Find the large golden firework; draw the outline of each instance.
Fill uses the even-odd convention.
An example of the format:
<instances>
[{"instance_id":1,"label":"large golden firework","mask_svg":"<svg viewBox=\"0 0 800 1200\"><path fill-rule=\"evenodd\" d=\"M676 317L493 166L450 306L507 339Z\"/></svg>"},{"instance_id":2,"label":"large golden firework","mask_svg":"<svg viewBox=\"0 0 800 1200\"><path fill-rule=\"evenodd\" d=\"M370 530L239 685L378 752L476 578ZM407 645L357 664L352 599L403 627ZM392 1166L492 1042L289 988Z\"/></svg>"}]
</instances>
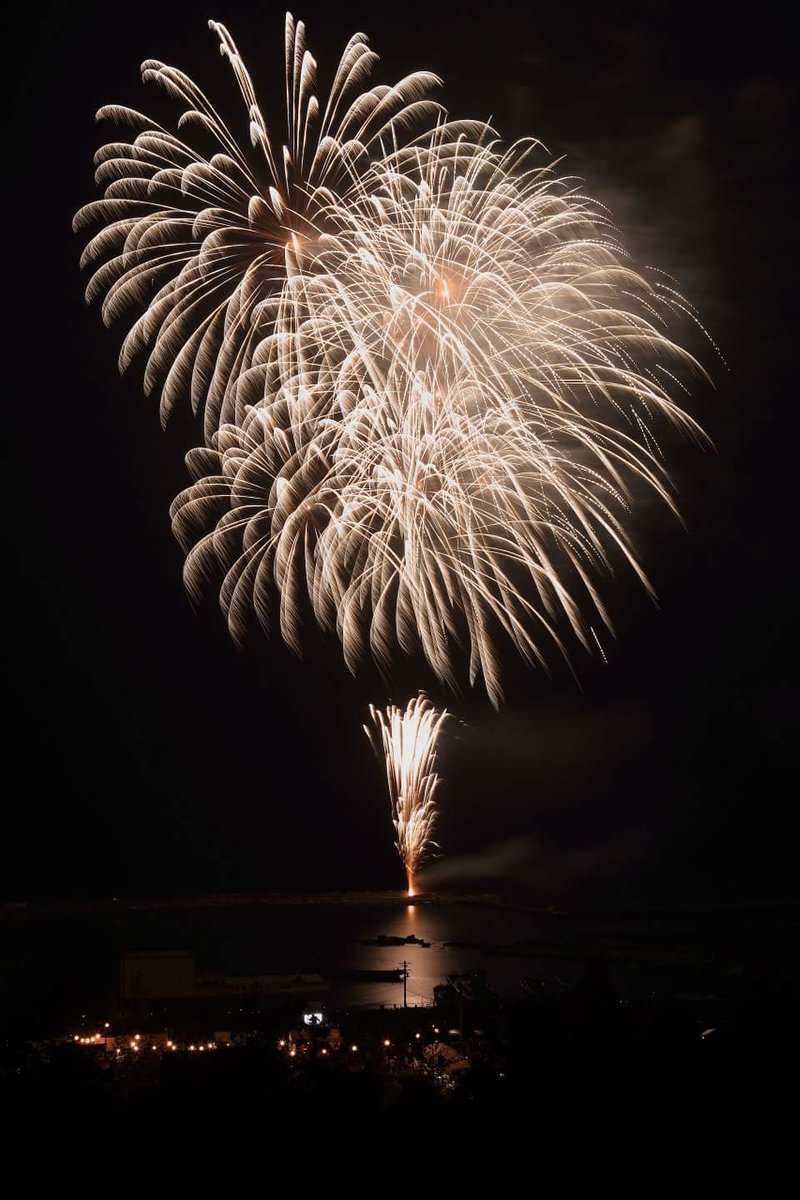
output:
<instances>
[{"instance_id":1,"label":"large golden firework","mask_svg":"<svg viewBox=\"0 0 800 1200\"><path fill-rule=\"evenodd\" d=\"M220 148L210 159L147 122L133 143L101 150L99 172L108 192L77 218L110 222L87 248L89 261L113 253L90 283L90 295L105 292L104 313L111 320L129 300L147 305L126 339L121 360L148 346L147 386L163 376L162 407L166 412L183 389L205 410L206 444L187 458L195 481L172 504L173 528L187 552L185 579L194 595L216 582L232 635L241 641L253 616L300 649L304 611L338 635L352 671L368 652L387 673L397 650L423 654L439 679L453 686L465 648L471 684L480 678L495 705L502 697L500 658L505 639L530 663L544 663L549 645L566 654L565 629L590 649L611 621L601 595L603 578L624 562L649 586L629 535L631 507L644 489L675 507L655 433L660 422L700 432L673 398L696 361L669 336L670 319L689 310L667 279L634 271L600 210L552 169L536 165L542 148L528 141L504 150L487 125L449 122L426 95L434 77L415 74L394 87L357 92L373 57L360 34L349 42L324 111L313 96L314 69L299 25L287 24L287 142L273 144L231 36L215 25L245 98L260 175L203 94L179 71L146 62L145 77L161 81L188 106L182 121L213 136Z\"/></svg>"}]
</instances>

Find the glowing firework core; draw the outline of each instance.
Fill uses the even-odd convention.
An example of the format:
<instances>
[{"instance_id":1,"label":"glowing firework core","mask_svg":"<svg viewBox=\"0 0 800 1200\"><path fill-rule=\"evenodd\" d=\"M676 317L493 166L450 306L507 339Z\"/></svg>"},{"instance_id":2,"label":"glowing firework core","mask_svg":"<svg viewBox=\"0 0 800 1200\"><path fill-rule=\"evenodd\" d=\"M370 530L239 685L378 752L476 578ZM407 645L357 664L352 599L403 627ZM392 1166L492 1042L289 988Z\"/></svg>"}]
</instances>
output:
<instances>
[{"instance_id":1,"label":"glowing firework core","mask_svg":"<svg viewBox=\"0 0 800 1200\"><path fill-rule=\"evenodd\" d=\"M409 897L415 894L415 878L431 846L435 845L432 837L437 814L434 796L441 779L434 769L438 740L443 726L449 715L447 710L439 711L421 694L409 702L404 711L396 706L388 706L384 713L370 706L372 728L365 725L364 729L378 757L385 757L388 786L397 841L396 846L406 870Z\"/></svg>"}]
</instances>

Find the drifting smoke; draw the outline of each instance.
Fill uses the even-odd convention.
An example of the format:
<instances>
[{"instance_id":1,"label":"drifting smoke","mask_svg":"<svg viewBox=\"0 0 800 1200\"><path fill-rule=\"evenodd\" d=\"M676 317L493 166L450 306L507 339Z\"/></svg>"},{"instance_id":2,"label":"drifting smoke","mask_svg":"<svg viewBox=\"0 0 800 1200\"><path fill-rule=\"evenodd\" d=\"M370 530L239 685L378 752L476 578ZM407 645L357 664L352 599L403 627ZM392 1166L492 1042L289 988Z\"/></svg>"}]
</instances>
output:
<instances>
[{"instance_id":1,"label":"drifting smoke","mask_svg":"<svg viewBox=\"0 0 800 1200\"><path fill-rule=\"evenodd\" d=\"M559 848L529 837L520 837L495 843L475 854L459 856L431 864L423 871L419 882L428 890L444 884L473 881L514 883L556 892L606 879L615 879L629 870L637 870L649 853L652 837L643 830L625 831L593 845L564 848Z\"/></svg>"}]
</instances>

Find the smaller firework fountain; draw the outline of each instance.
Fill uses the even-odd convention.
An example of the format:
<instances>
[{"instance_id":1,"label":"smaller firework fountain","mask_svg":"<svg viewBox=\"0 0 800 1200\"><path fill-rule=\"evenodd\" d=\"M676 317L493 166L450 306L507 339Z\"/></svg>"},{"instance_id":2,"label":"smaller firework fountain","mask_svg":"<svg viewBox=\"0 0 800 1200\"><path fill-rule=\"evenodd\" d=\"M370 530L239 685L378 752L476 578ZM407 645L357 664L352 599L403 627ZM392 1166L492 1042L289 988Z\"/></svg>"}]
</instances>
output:
<instances>
[{"instance_id":1,"label":"smaller firework fountain","mask_svg":"<svg viewBox=\"0 0 800 1200\"><path fill-rule=\"evenodd\" d=\"M370 705L372 727L365 725L364 729L378 757L385 758L388 784L398 852L406 870L408 895L414 896L416 875L431 847L435 845L432 837L437 815L434 797L441 779L434 770L438 740L443 726L449 715L447 710L438 711L421 692L418 697L411 699L404 710L396 706L390 706L383 712Z\"/></svg>"}]
</instances>

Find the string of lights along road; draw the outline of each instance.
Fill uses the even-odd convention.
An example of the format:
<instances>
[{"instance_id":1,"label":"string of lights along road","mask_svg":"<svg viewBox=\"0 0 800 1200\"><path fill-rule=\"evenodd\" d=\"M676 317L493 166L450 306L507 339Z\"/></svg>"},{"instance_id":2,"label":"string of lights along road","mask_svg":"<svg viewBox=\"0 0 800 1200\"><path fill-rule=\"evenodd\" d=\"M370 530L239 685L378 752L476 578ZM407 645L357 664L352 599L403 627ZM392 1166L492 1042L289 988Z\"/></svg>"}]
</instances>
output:
<instances>
[{"instance_id":1,"label":"string of lights along road","mask_svg":"<svg viewBox=\"0 0 800 1200\"><path fill-rule=\"evenodd\" d=\"M528 138L507 147L484 121L452 120L435 96L440 80L421 70L391 85L370 83L377 58L360 32L347 41L327 96L321 96L303 24L286 15L284 119L272 124L258 103L254 82L227 28L209 22L242 100L213 102L183 71L150 58L142 66L143 81L160 86L176 104L176 119L169 128L126 106L108 105L97 114L131 131L96 152L96 179L104 194L79 211L74 226L93 231L81 261L92 268L86 298L101 300L104 322L126 324L119 367L143 359L145 392L159 394L162 420L184 399L201 418L203 443L186 456L192 482L171 505L172 528L186 553L185 583L194 598L215 587L233 638L243 643L253 625L276 630L299 652L308 618L337 635L350 671L371 655L387 678L399 654L423 657L443 686L482 685L495 707L501 703L503 647L511 646L532 666L544 666L551 651L568 656L571 642L601 651L612 621L602 594L605 582L622 565L650 588L631 536L631 514L647 491L676 508L658 432L672 426L699 439L705 435L676 399L701 367L669 330L693 312L667 276L632 265L605 212L546 160L540 143ZM420 698L386 720L427 724L428 710ZM418 818L421 829L432 816L432 786Z\"/></svg>"}]
</instances>

